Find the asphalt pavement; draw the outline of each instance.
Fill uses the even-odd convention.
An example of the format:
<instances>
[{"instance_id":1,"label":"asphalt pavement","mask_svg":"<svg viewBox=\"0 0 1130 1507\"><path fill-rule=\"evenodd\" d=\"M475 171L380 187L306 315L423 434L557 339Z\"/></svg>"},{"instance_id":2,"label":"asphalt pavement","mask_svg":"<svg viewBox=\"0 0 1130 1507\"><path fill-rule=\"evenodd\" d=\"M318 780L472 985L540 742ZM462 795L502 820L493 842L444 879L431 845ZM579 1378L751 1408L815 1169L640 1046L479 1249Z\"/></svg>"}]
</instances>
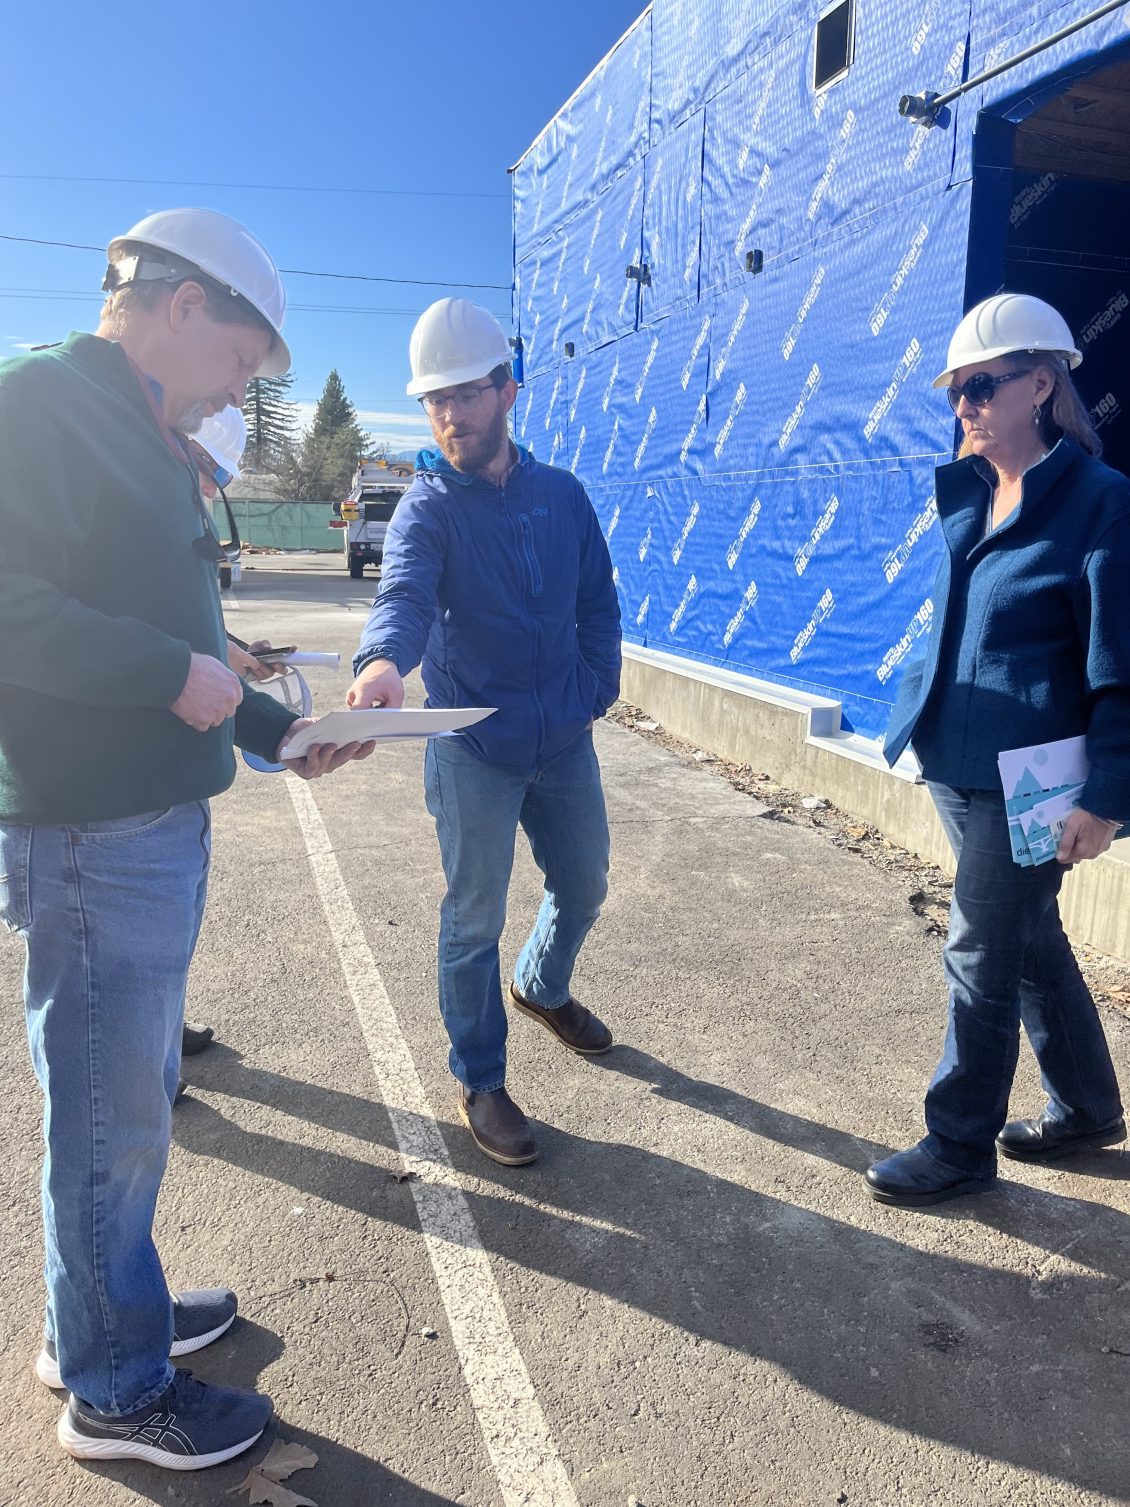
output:
<instances>
[{"instance_id":1,"label":"asphalt pavement","mask_svg":"<svg viewBox=\"0 0 1130 1507\"><path fill-rule=\"evenodd\" d=\"M185 1066L191 1094L178 1109L157 1234L173 1288L230 1282L241 1293L241 1317L221 1341L190 1359L197 1376L268 1390L277 1406L270 1437L304 1442L319 1461L286 1484L321 1507L973 1507L1088 1507L1130 1500L1130 1157L1107 1151L1059 1170L1005 1166L997 1191L916 1214L879 1207L864 1196L859 1175L873 1157L918 1139L923 1095L945 1020L938 941L908 903L907 884L763 808L710 771L621 727L601 725L597 738L614 834L611 897L579 963L574 991L612 1026L618 1045L605 1059L578 1060L524 1016L511 1021L509 1089L538 1126L540 1160L509 1170L482 1159L459 1124L436 1001L435 936L443 878L421 787L421 746L400 743L313 785L245 770L215 806L215 860L209 910L190 984L188 1016L214 1025L218 1043ZM42 1312L38 1179L40 1107L19 1011L21 944L0 936L4 1149L0 1175L0 1390L4 1411L0 1505L118 1507L139 1502L221 1507L269 1442L230 1465L188 1476L141 1465L80 1465L59 1453L53 1433L61 1402L32 1377ZM238 635L343 652L341 671L309 671L319 711L340 705L374 582L350 582L338 557L257 557L226 603ZM540 878L520 837L502 957L512 963L536 910ZM1016 1114L1039 1110L1039 1082L1026 1050L1013 1099ZM1124 1084L1130 1085L1130 1021L1104 1016Z\"/></svg>"}]
</instances>

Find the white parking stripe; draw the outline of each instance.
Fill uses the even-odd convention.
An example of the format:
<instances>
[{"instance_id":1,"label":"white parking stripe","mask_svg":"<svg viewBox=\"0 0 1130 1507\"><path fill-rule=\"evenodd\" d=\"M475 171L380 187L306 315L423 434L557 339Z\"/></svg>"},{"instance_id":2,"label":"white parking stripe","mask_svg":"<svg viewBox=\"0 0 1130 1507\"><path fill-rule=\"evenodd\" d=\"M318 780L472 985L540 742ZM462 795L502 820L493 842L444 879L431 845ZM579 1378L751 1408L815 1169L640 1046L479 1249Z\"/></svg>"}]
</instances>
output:
<instances>
[{"instance_id":1,"label":"white parking stripe","mask_svg":"<svg viewBox=\"0 0 1130 1507\"><path fill-rule=\"evenodd\" d=\"M288 784L328 924L361 1025L382 1097L407 1168L418 1175L409 1183L456 1350L506 1507L576 1507L576 1498L515 1341L487 1255L374 958L368 946L310 786L291 774Z\"/></svg>"}]
</instances>

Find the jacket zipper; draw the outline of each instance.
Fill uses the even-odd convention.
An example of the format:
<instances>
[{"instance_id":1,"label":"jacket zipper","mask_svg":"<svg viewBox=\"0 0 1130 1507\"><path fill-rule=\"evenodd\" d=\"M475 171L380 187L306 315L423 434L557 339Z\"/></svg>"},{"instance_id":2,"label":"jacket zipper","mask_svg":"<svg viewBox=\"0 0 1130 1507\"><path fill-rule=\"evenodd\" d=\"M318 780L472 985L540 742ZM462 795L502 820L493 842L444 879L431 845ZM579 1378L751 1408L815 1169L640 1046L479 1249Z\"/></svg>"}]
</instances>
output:
<instances>
[{"instance_id":1,"label":"jacket zipper","mask_svg":"<svg viewBox=\"0 0 1130 1507\"><path fill-rule=\"evenodd\" d=\"M533 595L538 598L542 593L543 585L543 577L534 547L532 525L528 514L524 512L519 515L519 522L521 527L527 562L529 568Z\"/></svg>"},{"instance_id":2,"label":"jacket zipper","mask_svg":"<svg viewBox=\"0 0 1130 1507\"><path fill-rule=\"evenodd\" d=\"M538 729L537 749L538 755L544 745L545 735L545 716L537 691L537 678L540 655L540 625L527 607L526 612L533 631L533 642L531 688L531 698L536 712ZM528 515L523 513L521 517L521 545L531 577L531 589L534 596L540 595L543 584L540 569L532 548L532 541L526 534L530 527ZM500 506L515 532L517 543L519 530L515 528L515 521L508 504L504 485L499 485L498 490Z\"/></svg>"}]
</instances>

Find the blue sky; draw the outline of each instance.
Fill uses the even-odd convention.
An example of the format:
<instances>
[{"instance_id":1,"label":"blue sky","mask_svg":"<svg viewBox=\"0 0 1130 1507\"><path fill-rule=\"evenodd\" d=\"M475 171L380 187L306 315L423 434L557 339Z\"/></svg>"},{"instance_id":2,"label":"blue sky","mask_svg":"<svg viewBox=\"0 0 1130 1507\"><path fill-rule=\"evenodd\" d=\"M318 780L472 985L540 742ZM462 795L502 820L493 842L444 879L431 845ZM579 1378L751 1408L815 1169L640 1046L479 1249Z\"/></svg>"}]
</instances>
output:
<instances>
[{"instance_id":1,"label":"blue sky","mask_svg":"<svg viewBox=\"0 0 1130 1507\"><path fill-rule=\"evenodd\" d=\"M5 234L103 246L151 210L186 204L213 206L246 222L285 268L504 285L496 290L465 291L507 319L511 270L509 167L644 7L644 0L576 0L560 8L505 0L448 0L397 6L279 0L272 6L229 5L195 13L179 7L108 7L60 0L12 8L7 13L5 86L0 99L0 190ZM418 310L450 289L289 275L287 337L294 355L295 398L312 407L334 365L368 427L400 448L410 448L425 430L417 404L405 396L408 336ZM96 253L0 240L0 357L95 324L104 262ZM203 185L286 185L304 191Z\"/></svg>"}]
</instances>

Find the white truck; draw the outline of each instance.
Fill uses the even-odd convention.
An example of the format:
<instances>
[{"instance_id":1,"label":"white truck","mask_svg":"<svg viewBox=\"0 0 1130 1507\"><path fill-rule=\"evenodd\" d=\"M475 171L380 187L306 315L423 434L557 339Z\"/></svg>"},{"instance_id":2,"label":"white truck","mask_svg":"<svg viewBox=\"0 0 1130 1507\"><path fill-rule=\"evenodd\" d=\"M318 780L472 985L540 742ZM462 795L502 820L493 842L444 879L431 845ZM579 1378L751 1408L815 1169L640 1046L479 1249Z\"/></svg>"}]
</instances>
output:
<instances>
[{"instance_id":1,"label":"white truck","mask_svg":"<svg viewBox=\"0 0 1130 1507\"><path fill-rule=\"evenodd\" d=\"M351 579L361 579L367 563L378 566L382 563L384 542L388 524L400 498L410 485L413 477L403 468L392 469L386 461L363 463L354 475L352 488L347 498L333 506L337 517L331 526L344 529L343 544L346 563Z\"/></svg>"}]
</instances>

